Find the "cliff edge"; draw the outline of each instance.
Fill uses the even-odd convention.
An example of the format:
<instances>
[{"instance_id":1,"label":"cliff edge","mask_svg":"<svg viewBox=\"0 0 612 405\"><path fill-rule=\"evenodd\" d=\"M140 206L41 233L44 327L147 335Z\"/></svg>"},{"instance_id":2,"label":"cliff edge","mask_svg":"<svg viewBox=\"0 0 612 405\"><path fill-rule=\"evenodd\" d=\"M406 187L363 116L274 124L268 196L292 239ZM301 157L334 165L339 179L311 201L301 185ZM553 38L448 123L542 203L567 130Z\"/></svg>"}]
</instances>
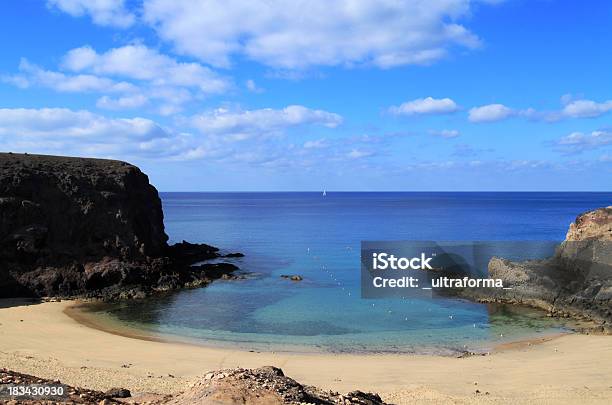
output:
<instances>
[{"instance_id":1,"label":"cliff edge","mask_svg":"<svg viewBox=\"0 0 612 405\"><path fill-rule=\"evenodd\" d=\"M565 239L558 247L553 257L545 260L535 260L516 262L501 258L492 258L488 265L489 277L503 280L505 286L511 287L511 290L493 289L465 289L459 292L461 296L483 302L495 302L524 305L546 310L553 316L569 317L594 322L595 326L589 330L612 334L612 206L583 213L570 226Z\"/></svg>"},{"instance_id":2,"label":"cliff edge","mask_svg":"<svg viewBox=\"0 0 612 405\"><path fill-rule=\"evenodd\" d=\"M88 294L115 295L144 294L156 289L171 289L206 282L212 273L218 274L221 268L234 271L234 266L188 266L195 262L218 257L218 249L211 246L185 243L168 247L168 237L164 231L162 204L157 191L149 182L148 177L135 166L121 161L21 154L0 153L0 297L29 296L68 296Z\"/></svg>"}]
</instances>

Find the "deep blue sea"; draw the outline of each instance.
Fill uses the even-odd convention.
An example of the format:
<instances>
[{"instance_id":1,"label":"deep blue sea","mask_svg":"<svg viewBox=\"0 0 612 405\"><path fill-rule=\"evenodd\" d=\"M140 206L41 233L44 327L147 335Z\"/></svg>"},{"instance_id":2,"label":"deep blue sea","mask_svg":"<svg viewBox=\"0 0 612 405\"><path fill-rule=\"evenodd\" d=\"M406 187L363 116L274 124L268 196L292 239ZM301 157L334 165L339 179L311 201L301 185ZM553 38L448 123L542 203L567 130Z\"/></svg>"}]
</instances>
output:
<instances>
[{"instance_id":1,"label":"deep blue sea","mask_svg":"<svg viewBox=\"0 0 612 405\"><path fill-rule=\"evenodd\" d=\"M182 291L162 296L115 304L98 309L101 315L148 331L213 345L230 345L253 350L439 352L468 349L482 352L502 342L560 332L567 327L537 311L474 303L450 298L394 299L371 300L360 298L360 241L368 240L513 241L562 241L570 223L583 211L612 204L612 193L378 193L328 192L325 197L320 193L162 193L166 230L172 243L183 240L212 244L227 252L243 252L246 257L234 260L248 276L245 280L217 281L205 288ZM514 258L536 258L544 253L527 249L521 254L507 253ZM301 274L305 279L297 283L280 278L280 274Z\"/></svg>"}]
</instances>

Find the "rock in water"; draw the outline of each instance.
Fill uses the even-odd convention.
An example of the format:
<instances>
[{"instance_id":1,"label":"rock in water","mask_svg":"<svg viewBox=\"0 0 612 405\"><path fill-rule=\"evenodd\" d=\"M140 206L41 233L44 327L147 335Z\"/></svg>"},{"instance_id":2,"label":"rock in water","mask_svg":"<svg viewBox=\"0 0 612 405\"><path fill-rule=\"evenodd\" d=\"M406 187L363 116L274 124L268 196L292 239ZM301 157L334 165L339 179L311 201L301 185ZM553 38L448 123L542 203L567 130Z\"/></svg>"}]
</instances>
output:
<instances>
[{"instance_id":1,"label":"rock in water","mask_svg":"<svg viewBox=\"0 0 612 405\"><path fill-rule=\"evenodd\" d=\"M207 279L200 265L196 274L190 271L189 264L219 256L218 249L207 245L183 243L169 247L164 229L162 206L157 190L149 182L148 177L135 166L124 162L108 160L5 153L0 153L0 297L21 296L69 296L104 291L101 295L126 294L141 295L156 289L168 289L197 284Z\"/></svg>"},{"instance_id":2,"label":"rock in water","mask_svg":"<svg viewBox=\"0 0 612 405\"><path fill-rule=\"evenodd\" d=\"M612 333L612 206L583 213L570 225L565 241L558 247L554 256L545 260L533 260L521 262L514 262L500 258L493 258L489 263L489 277L502 279L505 286L511 286L512 290L490 289L464 289L458 293L462 296L484 302L496 302L525 305L546 310L555 315L594 321L596 325L592 330L608 333Z\"/></svg>"},{"instance_id":3,"label":"rock in water","mask_svg":"<svg viewBox=\"0 0 612 405\"><path fill-rule=\"evenodd\" d=\"M302 281L303 279L304 278L300 275L281 275L280 277L284 279L287 279L293 281Z\"/></svg>"}]
</instances>

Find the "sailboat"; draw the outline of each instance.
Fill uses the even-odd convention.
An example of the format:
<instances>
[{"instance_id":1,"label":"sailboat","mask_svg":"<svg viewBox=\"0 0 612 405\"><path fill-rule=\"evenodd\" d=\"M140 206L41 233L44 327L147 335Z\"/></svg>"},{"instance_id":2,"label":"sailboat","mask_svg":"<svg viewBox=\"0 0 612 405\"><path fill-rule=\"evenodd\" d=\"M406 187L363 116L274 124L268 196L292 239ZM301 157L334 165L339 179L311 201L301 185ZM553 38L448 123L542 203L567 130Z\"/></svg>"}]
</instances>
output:
<instances>
[{"instance_id":1,"label":"sailboat","mask_svg":"<svg viewBox=\"0 0 612 405\"><path fill-rule=\"evenodd\" d=\"M327 195L325 190L323 190L322 196L325 197Z\"/></svg>"}]
</instances>

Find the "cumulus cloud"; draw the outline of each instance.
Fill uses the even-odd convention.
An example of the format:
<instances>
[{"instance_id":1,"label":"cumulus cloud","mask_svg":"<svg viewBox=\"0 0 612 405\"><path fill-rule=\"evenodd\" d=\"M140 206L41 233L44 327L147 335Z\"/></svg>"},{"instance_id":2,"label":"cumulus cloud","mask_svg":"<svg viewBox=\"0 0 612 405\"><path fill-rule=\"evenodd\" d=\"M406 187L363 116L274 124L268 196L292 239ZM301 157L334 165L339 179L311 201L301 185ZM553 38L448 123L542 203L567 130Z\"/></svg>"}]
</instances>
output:
<instances>
[{"instance_id":1,"label":"cumulus cloud","mask_svg":"<svg viewBox=\"0 0 612 405\"><path fill-rule=\"evenodd\" d=\"M586 150L596 149L612 145L612 130L598 130L590 133L574 132L559 139L556 144L558 150L567 153L580 153Z\"/></svg>"},{"instance_id":2,"label":"cumulus cloud","mask_svg":"<svg viewBox=\"0 0 612 405\"><path fill-rule=\"evenodd\" d=\"M46 70L22 58L19 65L20 74L3 76L2 80L22 88L26 88L34 86L39 86L49 88L61 92L128 92L136 90L136 86L124 81L118 82L110 79L87 74L82 74L70 75L59 72Z\"/></svg>"},{"instance_id":3,"label":"cumulus cloud","mask_svg":"<svg viewBox=\"0 0 612 405\"><path fill-rule=\"evenodd\" d=\"M51 8L55 8L75 17L80 17L86 15L90 16L94 23L103 26L112 26L122 28L126 28L132 25L135 21L135 16L125 8L125 0L47 0L47 6Z\"/></svg>"},{"instance_id":4,"label":"cumulus cloud","mask_svg":"<svg viewBox=\"0 0 612 405\"><path fill-rule=\"evenodd\" d=\"M171 127L163 126L150 119L140 117L122 118L113 118L84 110L77 111L64 108L16 109L0 109L0 150L19 152L56 154L131 159L191 160L205 158L223 163L265 166L284 165L304 165L327 147L325 139L306 142L303 148L294 147L293 143L279 142L279 138L265 136L270 134L281 135L290 128L302 125L321 125L332 128L340 124L341 118L335 114L298 106L290 106L280 110L266 109L250 111L224 111L218 110L198 116L196 123L201 132L187 133ZM312 151L300 156L300 151Z\"/></svg>"},{"instance_id":5,"label":"cumulus cloud","mask_svg":"<svg viewBox=\"0 0 612 405\"><path fill-rule=\"evenodd\" d=\"M100 75L117 76L138 80L148 81L157 86L177 86L194 87L205 93L220 93L228 89L230 85L228 80L222 77L210 69L197 63L190 63L180 62L155 50L142 45L128 45L118 48L114 48L102 53L97 52L88 46L72 49L65 56L62 64L66 69L77 72L83 71Z\"/></svg>"},{"instance_id":6,"label":"cumulus cloud","mask_svg":"<svg viewBox=\"0 0 612 405\"><path fill-rule=\"evenodd\" d=\"M152 107L154 112L160 115L165 116L173 115L182 111L183 105L194 99L194 97L190 91L184 88L174 87L171 86L167 87L145 86L136 91L116 97L105 95L99 98L96 103L97 108L112 110L117 110L136 109L144 107Z\"/></svg>"},{"instance_id":7,"label":"cumulus cloud","mask_svg":"<svg viewBox=\"0 0 612 405\"><path fill-rule=\"evenodd\" d=\"M206 140L186 133L181 133L164 127L149 119L137 117L131 118L110 118L84 110L75 111L63 108L50 108L32 109L19 108L15 109L0 109L0 149L7 151L86 156L125 159L141 158L150 159L181 160L194 159L218 154L219 150L209 147Z\"/></svg>"},{"instance_id":8,"label":"cumulus cloud","mask_svg":"<svg viewBox=\"0 0 612 405\"><path fill-rule=\"evenodd\" d=\"M249 139L255 137L265 137L281 135L285 129L305 125L319 125L330 128L334 128L341 124L343 120L340 115L322 110L315 110L299 105L293 105L280 109L274 109L268 108L256 110L233 110L221 108L210 111L191 117L190 124L205 134L221 135L237 140Z\"/></svg>"},{"instance_id":9,"label":"cumulus cloud","mask_svg":"<svg viewBox=\"0 0 612 405\"><path fill-rule=\"evenodd\" d=\"M458 110L458 106L452 99L448 98L437 99L430 97L425 98L421 98L406 102L398 106L394 106L389 109L389 112L395 115L415 115L438 114L445 114L452 113Z\"/></svg>"},{"instance_id":10,"label":"cumulus cloud","mask_svg":"<svg viewBox=\"0 0 612 405\"><path fill-rule=\"evenodd\" d=\"M468 117L469 121L477 123L488 122L493 122L503 120L512 116L515 115L515 111L512 109L501 104L491 104L482 106L469 109L469 115Z\"/></svg>"},{"instance_id":11,"label":"cumulus cloud","mask_svg":"<svg viewBox=\"0 0 612 405\"><path fill-rule=\"evenodd\" d=\"M376 0L363 1L341 0L336 1L314 0L305 3L274 0L263 2L252 2L237 0L143 0L143 20L152 26L161 38L172 43L179 52L196 57L210 65L228 67L234 57L243 57L275 68L286 69L298 69L316 66L370 64L384 68L402 65L430 63L445 57L451 47L477 48L481 41L458 21L471 13L472 0L432 0L398 1Z\"/></svg>"},{"instance_id":12,"label":"cumulus cloud","mask_svg":"<svg viewBox=\"0 0 612 405\"><path fill-rule=\"evenodd\" d=\"M88 46L72 49L63 58L61 65L63 72L44 69L24 59L19 63L19 73L0 77L2 81L24 88L39 86L62 92L93 92L102 95L95 104L99 108L115 110L140 108L145 106L162 115L171 115L180 112L186 103L213 94L221 94L233 87L231 80L198 63L182 62L143 45L128 45L99 53Z\"/></svg>"},{"instance_id":13,"label":"cumulus cloud","mask_svg":"<svg viewBox=\"0 0 612 405\"><path fill-rule=\"evenodd\" d=\"M565 95L560 99L564 105L562 109L555 111L538 111L532 108L522 109L514 109L501 104L493 104L472 108L469 112L469 120L472 122L491 122L500 121L512 117L521 117L536 121L556 122L564 119L577 118L593 118L598 117L612 110L612 100L602 102L598 102L586 99L573 99L571 95Z\"/></svg>"},{"instance_id":14,"label":"cumulus cloud","mask_svg":"<svg viewBox=\"0 0 612 405\"><path fill-rule=\"evenodd\" d=\"M560 110L554 111L550 111L536 112L530 117L539 120L543 120L549 122L556 122L564 119L591 118L595 118L612 111L612 100L609 100L601 102L581 98L577 98L570 94L566 94L561 97L561 102L563 106Z\"/></svg>"},{"instance_id":15,"label":"cumulus cloud","mask_svg":"<svg viewBox=\"0 0 612 405\"><path fill-rule=\"evenodd\" d=\"M571 101L565 105L561 112L562 116L574 118L593 118L604 114L612 110L612 100L610 100L600 103L590 100L580 99L582 100L575 100Z\"/></svg>"},{"instance_id":16,"label":"cumulus cloud","mask_svg":"<svg viewBox=\"0 0 612 405\"><path fill-rule=\"evenodd\" d=\"M164 130L152 121L144 118L116 119L111 119L83 110L77 111L61 108L25 109L27 108L7 109L0 109L0 134L6 135L13 133L23 136L49 137L64 136L78 138L85 138L89 137L98 138L105 137L112 133L118 136L130 136L141 139L148 139L164 135Z\"/></svg>"}]
</instances>

